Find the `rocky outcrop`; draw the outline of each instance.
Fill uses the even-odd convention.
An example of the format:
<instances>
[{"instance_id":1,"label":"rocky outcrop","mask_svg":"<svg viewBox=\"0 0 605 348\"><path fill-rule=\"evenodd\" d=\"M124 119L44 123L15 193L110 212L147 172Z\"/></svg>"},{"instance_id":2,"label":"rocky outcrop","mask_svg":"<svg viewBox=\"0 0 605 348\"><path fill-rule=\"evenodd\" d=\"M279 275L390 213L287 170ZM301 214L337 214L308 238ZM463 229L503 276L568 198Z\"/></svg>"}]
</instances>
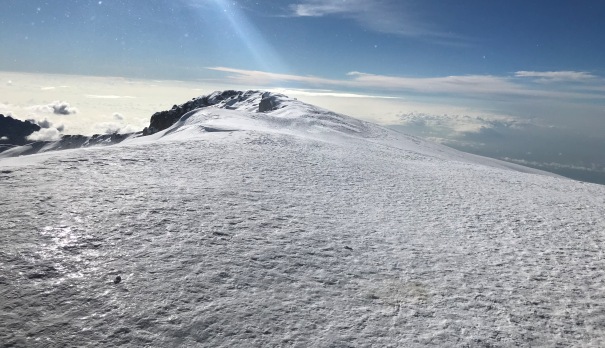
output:
<instances>
[{"instance_id":1,"label":"rocky outcrop","mask_svg":"<svg viewBox=\"0 0 605 348\"><path fill-rule=\"evenodd\" d=\"M213 106L229 109L243 108L248 111L265 112L275 110L279 105L279 97L286 97L281 95L268 92L254 91L242 91L229 90L220 92L218 91L206 96L195 98L181 105L174 105L171 110L157 112L153 114L150 121L150 125L143 130L143 135L150 135L168 128L177 122L183 116L189 112L201 108Z\"/></svg>"},{"instance_id":2,"label":"rocky outcrop","mask_svg":"<svg viewBox=\"0 0 605 348\"><path fill-rule=\"evenodd\" d=\"M14 146L24 145L28 142L26 137L41 129L41 127L28 121L23 121L15 119L11 117L0 114L0 152Z\"/></svg>"},{"instance_id":3,"label":"rocky outcrop","mask_svg":"<svg viewBox=\"0 0 605 348\"><path fill-rule=\"evenodd\" d=\"M152 115L149 126L143 130L143 135L148 135L168 128L178 121L184 114L196 109L213 105L225 99L233 96L238 93L235 91L226 91L213 100L209 100L212 95L195 98L181 105L174 105L171 110L157 112ZM216 103L212 102L216 100Z\"/></svg>"},{"instance_id":4,"label":"rocky outcrop","mask_svg":"<svg viewBox=\"0 0 605 348\"><path fill-rule=\"evenodd\" d=\"M274 110L278 105L278 101L274 98L267 97L260 100L259 107L258 111L261 112L268 112Z\"/></svg>"}]
</instances>

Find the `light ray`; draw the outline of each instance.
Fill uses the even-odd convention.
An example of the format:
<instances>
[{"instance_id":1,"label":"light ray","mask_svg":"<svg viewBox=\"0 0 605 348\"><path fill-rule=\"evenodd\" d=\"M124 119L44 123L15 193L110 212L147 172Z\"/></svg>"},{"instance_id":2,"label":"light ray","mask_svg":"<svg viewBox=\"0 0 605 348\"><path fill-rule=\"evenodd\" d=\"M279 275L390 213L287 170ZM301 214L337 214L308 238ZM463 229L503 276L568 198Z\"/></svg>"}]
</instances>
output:
<instances>
[{"instance_id":1,"label":"light ray","mask_svg":"<svg viewBox=\"0 0 605 348\"><path fill-rule=\"evenodd\" d=\"M215 7L224 17L225 23L236 36L242 45L242 54L248 54L253 61L254 65L266 71L283 72L287 72L287 67L277 52L268 40L249 19L238 3L234 1L218 0L210 0L205 3ZM198 6L192 6L192 8L196 8L199 12L201 9L197 1Z\"/></svg>"}]
</instances>

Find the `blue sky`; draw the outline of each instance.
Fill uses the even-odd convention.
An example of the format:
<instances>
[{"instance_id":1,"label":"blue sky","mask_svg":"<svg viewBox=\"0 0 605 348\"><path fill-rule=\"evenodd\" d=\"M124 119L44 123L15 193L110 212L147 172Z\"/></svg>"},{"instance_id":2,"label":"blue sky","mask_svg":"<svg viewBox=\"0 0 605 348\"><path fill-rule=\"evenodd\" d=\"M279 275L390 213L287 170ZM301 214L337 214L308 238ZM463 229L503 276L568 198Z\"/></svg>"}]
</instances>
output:
<instances>
[{"instance_id":1,"label":"blue sky","mask_svg":"<svg viewBox=\"0 0 605 348\"><path fill-rule=\"evenodd\" d=\"M605 138L605 37L605 3L597 1L488 1L472 0L450 1L422 0L314 0L271 1L267 0L149 0L145 1L89 0L44 1L32 0L3 0L0 4L0 71L106 76L146 79L186 80L239 87L280 88L309 96L323 96L324 106L342 106L346 94L364 98L378 110L383 106L384 114L354 115L376 120L468 151L521 162L568 166L605 172ZM5 94L3 103L11 104L10 94Z\"/></svg>"},{"instance_id":2,"label":"blue sky","mask_svg":"<svg viewBox=\"0 0 605 348\"><path fill-rule=\"evenodd\" d=\"M593 1L458 1L330 0L260 1L192 0L104 1L70 0L64 1L4 0L0 5L1 44L9 49L2 49L2 69L68 73L128 74L140 77L165 78L206 78L208 73L204 68L214 66L341 79L353 70L384 76L432 77L456 75L486 75L509 76L518 71L578 71L604 75L605 51L602 46L604 3Z\"/></svg>"}]
</instances>

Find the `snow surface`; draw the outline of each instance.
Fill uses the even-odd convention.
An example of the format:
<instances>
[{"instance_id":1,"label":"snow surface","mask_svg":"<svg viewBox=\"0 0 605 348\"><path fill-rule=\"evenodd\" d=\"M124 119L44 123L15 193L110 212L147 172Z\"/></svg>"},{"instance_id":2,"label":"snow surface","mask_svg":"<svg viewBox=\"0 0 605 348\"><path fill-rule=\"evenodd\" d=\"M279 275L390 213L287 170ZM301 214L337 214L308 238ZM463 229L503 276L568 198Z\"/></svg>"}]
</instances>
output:
<instances>
[{"instance_id":1,"label":"snow surface","mask_svg":"<svg viewBox=\"0 0 605 348\"><path fill-rule=\"evenodd\" d=\"M5 346L27 347L106 346L308 347L523 346L605 346L605 299L603 247L605 228L605 187L542 174L535 170L466 154L275 95L275 110L261 114L254 109L265 96L252 92L236 101L191 112L172 127L148 137L134 138L115 146L61 151L0 160L0 342Z\"/></svg>"}]
</instances>

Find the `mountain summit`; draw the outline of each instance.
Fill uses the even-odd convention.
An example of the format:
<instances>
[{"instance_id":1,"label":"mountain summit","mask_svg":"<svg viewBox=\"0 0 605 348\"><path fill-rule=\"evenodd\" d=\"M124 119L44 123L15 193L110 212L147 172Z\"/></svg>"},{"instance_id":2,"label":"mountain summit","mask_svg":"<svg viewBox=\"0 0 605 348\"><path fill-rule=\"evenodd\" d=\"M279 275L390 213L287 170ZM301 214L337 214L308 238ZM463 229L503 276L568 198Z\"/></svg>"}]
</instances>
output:
<instances>
[{"instance_id":1,"label":"mountain summit","mask_svg":"<svg viewBox=\"0 0 605 348\"><path fill-rule=\"evenodd\" d=\"M187 118L197 111L202 109L209 108L239 111L251 118L259 118L259 114L267 114L284 119L305 118L309 120L313 118L317 121L328 118L346 120L337 122L343 126L345 122L350 125L355 124L359 126L363 124L361 121L341 115L304 103L281 94L263 91L240 91L229 90L225 91L218 91L208 95L199 97L180 105L174 105L171 110L158 112L152 115L149 127L143 131L143 135L149 135L168 128L183 118ZM287 109L280 112L275 112L282 109Z\"/></svg>"},{"instance_id":2,"label":"mountain summit","mask_svg":"<svg viewBox=\"0 0 605 348\"><path fill-rule=\"evenodd\" d=\"M218 91L208 95L199 97L180 105L174 105L171 110L163 111L155 113L151 118L149 128L144 129L144 134L151 134L165 129L169 127L177 121L184 115L196 109L212 106L217 108L221 108L233 110L241 110L251 112L265 112L274 110L280 107L284 107L285 102L293 101L284 95L269 92L255 91L240 91L228 90L226 91Z\"/></svg>"}]
</instances>

